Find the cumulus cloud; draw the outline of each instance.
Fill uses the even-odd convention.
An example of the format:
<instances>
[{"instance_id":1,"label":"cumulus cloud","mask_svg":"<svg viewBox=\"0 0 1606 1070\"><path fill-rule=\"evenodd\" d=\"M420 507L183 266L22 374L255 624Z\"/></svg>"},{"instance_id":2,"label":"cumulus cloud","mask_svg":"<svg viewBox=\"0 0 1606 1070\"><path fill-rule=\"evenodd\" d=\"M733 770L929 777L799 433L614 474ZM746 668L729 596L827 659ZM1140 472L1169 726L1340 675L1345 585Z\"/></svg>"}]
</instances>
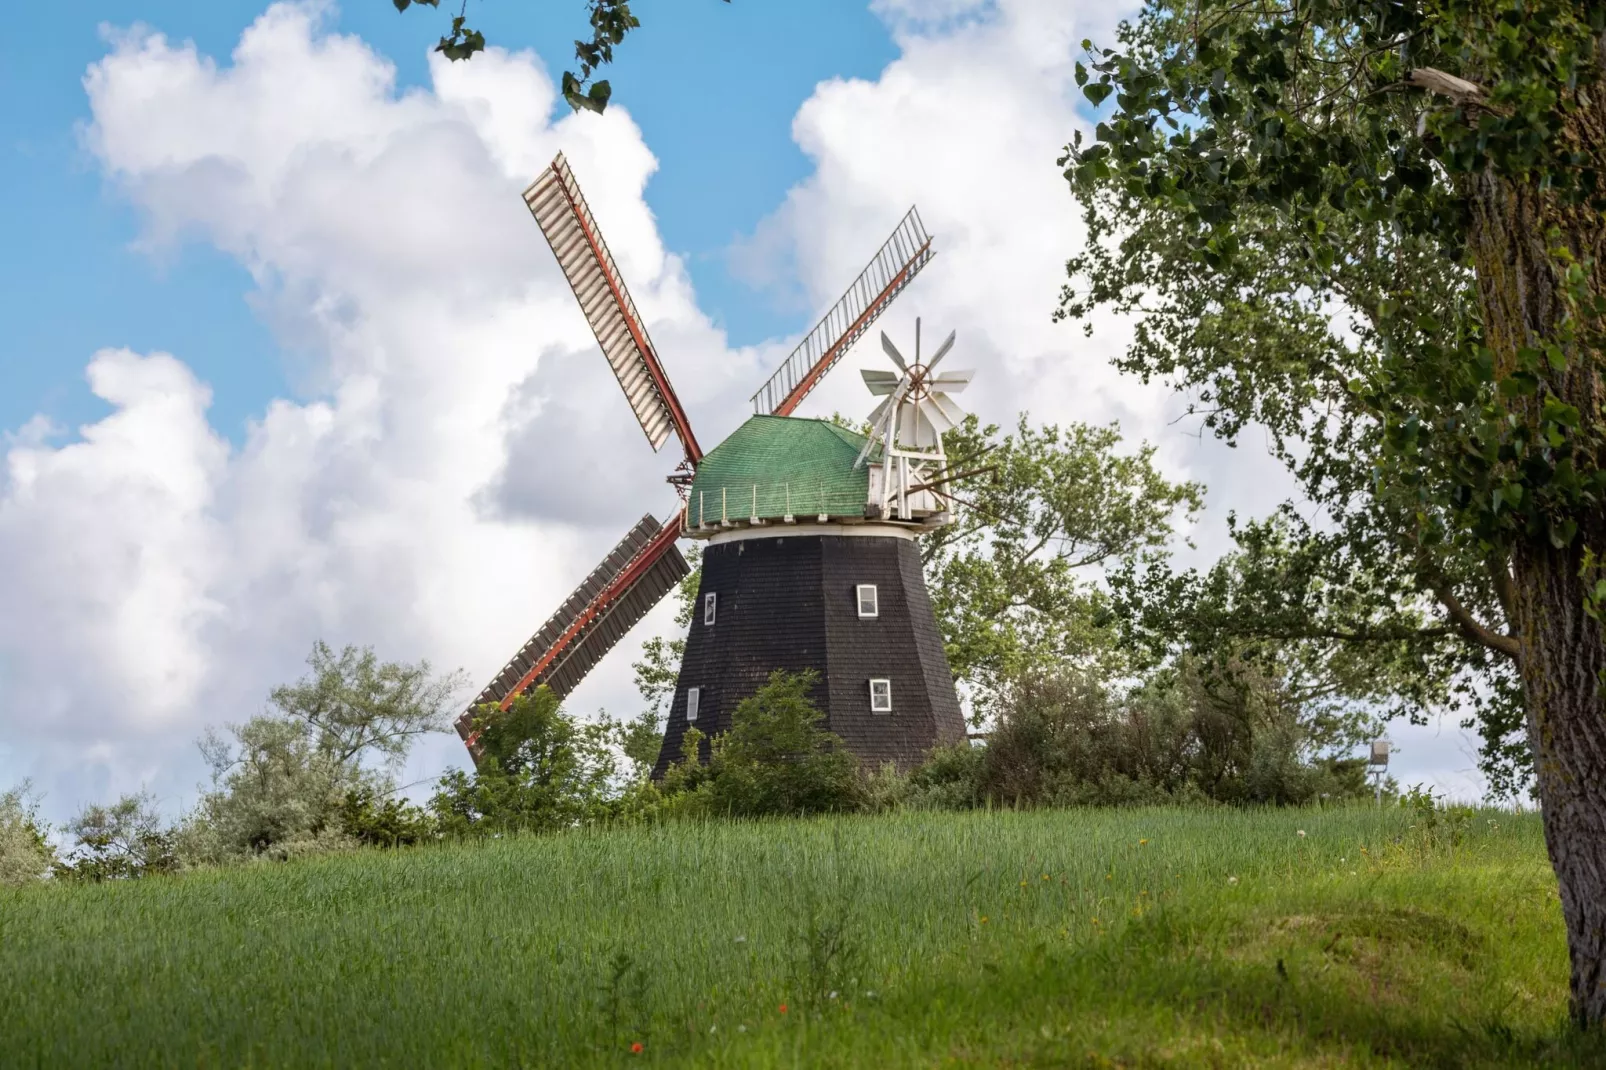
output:
<instances>
[{"instance_id":1,"label":"cumulus cloud","mask_svg":"<svg viewBox=\"0 0 1606 1070\"><path fill-rule=\"evenodd\" d=\"M207 422L208 391L175 356L105 351L88 365L89 386L113 411L65 445L52 446L49 423L36 420L7 437L0 497L0 555L29 564L0 581L7 773L33 773L58 807L147 781L177 800L194 781L191 741L202 724L250 715L271 683L292 677L314 638L375 644L384 654L490 675L643 510L667 514L675 500L662 481L674 462L647 449L519 192L560 148L570 157L655 338L709 434L728 431L757 372L760 353L732 351L696 307L681 263L665 251L641 193L657 163L625 111L553 121L553 83L533 57L492 51L468 65L435 64L431 89L397 92L392 65L359 40L326 32L323 4L277 4L248 28L226 64L146 30L121 32L84 78L93 116L84 139L118 190L141 210L147 247L201 240L228 252L252 271L258 304L280 335L318 356L304 400L273 400L234 451ZM591 698L622 704L628 697L628 672L603 674ZM427 762L457 760L455 741L444 741Z\"/></svg>"},{"instance_id":2,"label":"cumulus cloud","mask_svg":"<svg viewBox=\"0 0 1606 1070\"><path fill-rule=\"evenodd\" d=\"M225 63L143 28L119 32L83 80L93 114L84 139L112 183L142 214L146 247L205 241L239 260L255 279L254 303L288 347L314 355L300 398L271 401L235 449L207 422L208 391L176 356L105 350L88 364L88 385L113 411L69 440L41 417L5 435L0 493L0 557L25 564L0 575L0 780L33 774L58 816L85 799L148 784L180 806L199 773L190 742L204 724L248 717L271 685L294 676L313 639L374 644L385 657L420 658L487 678L642 511L669 512L673 446L657 457L647 449L519 192L560 148L569 157L706 448L744 418L747 396L789 344L735 350L700 311L682 263L664 247L642 192L657 163L625 109L574 117L558 106L551 77L533 56L492 50L465 65L433 60L429 88L398 91L392 65L360 40L327 31L323 3L275 3L247 29ZM981 370L965 402L989 419L1113 420L1161 444L1174 471L1207 480L1218 516L1228 501L1253 511L1276 500L1275 469L1253 452L1216 450L1170 426L1176 400L1114 374L1107 361L1125 339L1120 323L1102 323L1093 341L1051 320L1066 256L1081 235L1075 207L1053 165L1057 150L1081 124L1069 79L1074 43L1110 28L1051 0L876 1L903 53L878 79L825 82L797 114L793 133L815 167L743 249L753 277L793 281L816 309L831 303L909 204L918 202L941 253L881 325L903 342L920 314L931 333L960 330L953 364ZM868 403L853 367L877 362L878 347L862 345L808 404L813 413L864 411ZM629 655L619 651L588 680L575 705L630 707ZM423 777L462 757L454 739L421 753L410 772Z\"/></svg>"}]
</instances>

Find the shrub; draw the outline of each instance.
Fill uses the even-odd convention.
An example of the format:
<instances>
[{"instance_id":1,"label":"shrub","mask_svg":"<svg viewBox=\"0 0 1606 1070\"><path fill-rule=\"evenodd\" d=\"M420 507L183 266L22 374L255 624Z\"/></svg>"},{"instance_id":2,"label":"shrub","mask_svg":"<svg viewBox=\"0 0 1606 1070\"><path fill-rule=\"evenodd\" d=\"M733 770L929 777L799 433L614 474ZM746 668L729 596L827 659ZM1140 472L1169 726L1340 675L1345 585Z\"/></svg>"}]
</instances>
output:
<instances>
[{"instance_id":1,"label":"shrub","mask_svg":"<svg viewBox=\"0 0 1606 1070\"><path fill-rule=\"evenodd\" d=\"M483 750L473 774L457 770L444 777L430 805L443 833L461 835L523 830L542 831L568 827L611 813L615 807L610 788L617 766L610 744L614 729L608 724L578 724L566 714L555 695L545 686L517 697L505 712L485 705L475 720Z\"/></svg>"},{"instance_id":2,"label":"shrub","mask_svg":"<svg viewBox=\"0 0 1606 1070\"><path fill-rule=\"evenodd\" d=\"M824 716L809 696L819 677L813 670L797 674L775 671L758 691L740 702L733 712L731 729L715 739L710 766L710 800L719 812L740 816L795 815L858 810L866 800L858 759L844 748L841 738L820 726Z\"/></svg>"},{"instance_id":3,"label":"shrub","mask_svg":"<svg viewBox=\"0 0 1606 1070\"><path fill-rule=\"evenodd\" d=\"M48 839L44 825L38 820L34 803L29 797L28 785L24 783L21 787L0 794L0 886L26 884L40 879L49 873L56 860L55 852Z\"/></svg>"}]
</instances>

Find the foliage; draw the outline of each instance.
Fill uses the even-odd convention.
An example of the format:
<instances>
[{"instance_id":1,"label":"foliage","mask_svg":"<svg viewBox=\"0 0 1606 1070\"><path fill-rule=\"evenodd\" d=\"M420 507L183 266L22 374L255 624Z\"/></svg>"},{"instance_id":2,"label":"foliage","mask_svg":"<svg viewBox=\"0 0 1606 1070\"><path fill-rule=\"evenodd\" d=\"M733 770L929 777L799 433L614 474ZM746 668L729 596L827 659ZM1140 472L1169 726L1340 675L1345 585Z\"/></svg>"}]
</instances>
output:
<instances>
[{"instance_id":1,"label":"foliage","mask_svg":"<svg viewBox=\"0 0 1606 1070\"><path fill-rule=\"evenodd\" d=\"M858 759L844 748L840 738L820 725L825 716L809 697L818 682L818 673L811 670L801 673L772 672L765 685L736 705L729 730L714 739L709 774L709 799L716 812L739 816L791 816L830 812L846 812L858 809L863 801Z\"/></svg>"},{"instance_id":2,"label":"foliage","mask_svg":"<svg viewBox=\"0 0 1606 1070\"><path fill-rule=\"evenodd\" d=\"M1601 9L1581 21L1577 4L1453 4L1402 5L1326 2L1276 10L1207 2L1190 5L1154 4L1120 34L1123 51L1096 49L1078 77L1094 105L1115 94L1116 109L1098 128L1095 145L1072 144L1063 163L1084 207L1090 242L1072 261L1061 314L1081 318L1100 305L1138 314L1136 339L1118 365L1138 375L1166 379L1193 395L1204 424L1229 441L1258 423L1311 500L1322 504L1333 527L1291 549L1344 595L1295 605L1262 588L1284 637L1414 647L1431 687L1407 687L1408 705L1420 712L1457 675L1456 699L1489 742L1483 766L1500 791L1512 792L1527 779L1526 756L1513 739L1521 724L1505 626L1514 605L1509 560L1515 539L1572 540L1577 510L1597 507L1602 483L1577 412L1550 385L1571 361L1563 334L1524 346L1491 337L1477 288L1471 181L1489 170L1539 180L1563 199L1594 194L1556 133L1579 104L1573 92L1596 77L1589 59ZM1437 65L1498 81L1492 91L1444 75ZM1434 601L1446 624L1420 620Z\"/></svg>"},{"instance_id":3,"label":"foliage","mask_svg":"<svg viewBox=\"0 0 1606 1070\"><path fill-rule=\"evenodd\" d=\"M1357 555L1342 534L1316 531L1291 507L1266 520L1241 525L1230 516L1229 526L1238 548L1204 571L1175 572L1168 561L1156 559L1126 566L1112 577L1112 609L1125 645L1138 652L1140 664L1163 664L1176 656L1190 659L1196 671L1230 685L1237 666L1277 678L1323 746L1360 742L1364 734L1396 715L1420 720L1422 710L1482 706L1486 725L1497 712L1507 735L1486 744L1483 763L1493 796L1518 796L1527 752L1520 738L1520 699L1511 670L1498 664L1477 678L1467 675L1467 651L1454 627L1433 622L1430 611L1411 586L1375 567L1375 559ZM1500 687L1498 694L1474 689Z\"/></svg>"},{"instance_id":4,"label":"foliage","mask_svg":"<svg viewBox=\"0 0 1606 1070\"><path fill-rule=\"evenodd\" d=\"M505 712L487 704L475 719L482 751L472 775L457 769L443 777L430 805L444 834L452 835L503 833L513 831L550 831L574 826L606 813L617 762L612 749L613 727L605 723L578 723L565 713L553 692L543 685L516 698Z\"/></svg>"},{"instance_id":5,"label":"foliage","mask_svg":"<svg viewBox=\"0 0 1606 1070\"><path fill-rule=\"evenodd\" d=\"M85 808L64 829L74 840L74 845L67 857L56 864L54 872L58 878L98 882L102 881L139 878L156 874L174 872L180 868L175 832L162 819L151 796L141 793L125 795L110 806L93 805Z\"/></svg>"},{"instance_id":6,"label":"foliage","mask_svg":"<svg viewBox=\"0 0 1606 1070\"><path fill-rule=\"evenodd\" d=\"M435 677L428 660L416 663L380 662L372 649L346 646L337 656L323 641L318 641L307 661L313 672L296 683L273 688L269 702L284 718L305 724L318 750L343 767L374 757L391 766L401 763L417 736L448 730L454 696L467 682L461 671Z\"/></svg>"},{"instance_id":7,"label":"foliage","mask_svg":"<svg viewBox=\"0 0 1606 1070\"><path fill-rule=\"evenodd\" d=\"M1366 718L1334 716L1331 710L1312 709L1308 698L1285 679L1266 676L1254 664L1230 663L1209 673L1189 658L1176 667L1162 670L1126 693L1114 693L1101 678L1067 667L1021 675L1004 688L986 748L939 752L910 778L918 788L951 805L976 805L988 801L1013 805L1085 806L1228 803L1294 806L1366 795L1363 761L1345 757L1370 726Z\"/></svg>"},{"instance_id":8,"label":"foliage","mask_svg":"<svg viewBox=\"0 0 1606 1070\"><path fill-rule=\"evenodd\" d=\"M631 10L631 0L586 0L592 37L575 41L575 56L579 65L579 74L567 70L562 74L561 93L573 110L604 111L611 97L611 86L607 80L590 81L595 71L613 61L613 49L622 43L627 34L641 25ZM485 48L484 34L467 26L465 0L462 12L452 20L450 35L441 38L435 49L452 61L467 60ZM438 7L440 0L392 0L398 12L404 12L414 4Z\"/></svg>"},{"instance_id":9,"label":"foliage","mask_svg":"<svg viewBox=\"0 0 1606 1070\"><path fill-rule=\"evenodd\" d=\"M642 713L619 727L619 742L622 751L632 764L633 774L639 779L649 774L657 760L662 741L663 725L673 698L700 582L700 547L692 545L685 554L691 569L676 588L675 637L654 636L644 641L641 658L632 664L635 684L644 704Z\"/></svg>"},{"instance_id":10,"label":"foliage","mask_svg":"<svg viewBox=\"0 0 1606 1070\"><path fill-rule=\"evenodd\" d=\"M338 817L340 830L356 844L389 848L412 846L438 838L437 826L431 813L401 798L382 796L368 784L347 791L341 803Z\"/></svg>"},{"instance_id":11,"label":"foliage","mask_svg":"<svg viewBox=\"0 0 1606 1070\"><path fill-rule=\"evenodd\" d=\"M1288 811L1138 809L895 815L789 821L686 823L444 845L424 851L366 852L90 888L0 889L0 1029L7 1061L26 1066L321 1066L359 1061L376 1065L675 1066L1103 1066L1585 1067L1599 1064L1599 1044L1562 1029L1566 993L1555 979L1566 954L1537 815L1480 811L1457 846L1417 841L1409 810L1365 807ZM807 940L812 903L827 922L851 888L851 971L831 971L829 931ZM823 1023L799 1015L798 1001L823 976L844 1005ZM612 1001L605 996L620 954L629 958ZM613 1052L597 1052L613 1017L619 1025Z\"/></svg>"},{"instance_id":12,"label":"foliage","mask_svg":"<svg viewBox=\"0 0 1606 1070\"><path fill-rule=\"evenodd\" d=\"M56 860L55 851L48 838L46 828L38 818L36 804L29 795L29 783L24 782L20 787L0 793L0 886L24 884L40 879L50 872Z\"/></svg>"},{"instance_id":13,"label":"foliage","mask_svg":"<svg viewBox=\"0 0 1606 1070\"><path fill-rule=\"evenodd\" d=\"M1288 5L1154 0L1076 75L1094 106L1114 97L1091 145L1072 143L1063 162L1088 218L1090 246L1073 260L1063 312L1080 317L1099 304L1136 313L1139 329L1123 364L1140 375L1165 377L1198 396L1206 424L1230 438L1252 423L1264 425L1307 499L1321 506L1348 560L1372 562L1371 582L1356 589L1385 615L1407 588L1459 634L1476 713L1496 766L1510 753L1512 674L1521 678L1525 730L1570 938L1574 1014L1580 1025L1606 1024L1606 720L1602 719L1606 650L1600 607L1606 539L1606 263L1599 255L1606 238L1606 5L1570 0L1326 0ZM1316 618L1307 627L1341 633L1345 623Z\"/></svg>"},{"instance_id":14,"label":"foliage","mask_svg":"<svg viewBox=\"0 0 1606 1070\"><path fill-rule=\"evenodd\" d=\"M1069 663L1115 671L1120 661L1106 621L1107 595L1092 573L1158 550L1170 540L1176 518L1191 519L1203 502L1199 484L1170 482L1154 467L1154 448L1146 444L1130 455L1117 452L1122 440L1116 427L1031 425L1023 413L1013 434L970 418L943 438L954 471L974 473L952 481L947 491L961 507L958 521L922 539L923 560L948 659L956 677L986 694L1009 677L1032 668Z\"/></svg>"},{"instance_id":15,"label":"foliage","mask_svg":"<svg viewBox=\"0 0 1606 1070\"><path fill-rule=\"evenodd\" d=\"M269 700L275 711L228 728L228 737L210 729L200 744L212 772L212 784L180 831L180 850L190 861L216 863L262 856L277 858L338 847L390 834L402 813L383 814L386 804L351 805L350 795L373 800L394 788L391 772L403 761L413 741L425 733L443 730L452 709L451 700L463 681L459 673L435 676L427 663L380 662L371 649L346 646L338 655L320 641L309 656L310 674L298 682L273 689ZM343 812L357 823L355 833L345 828Z\"/></svg>"}]
</instances>

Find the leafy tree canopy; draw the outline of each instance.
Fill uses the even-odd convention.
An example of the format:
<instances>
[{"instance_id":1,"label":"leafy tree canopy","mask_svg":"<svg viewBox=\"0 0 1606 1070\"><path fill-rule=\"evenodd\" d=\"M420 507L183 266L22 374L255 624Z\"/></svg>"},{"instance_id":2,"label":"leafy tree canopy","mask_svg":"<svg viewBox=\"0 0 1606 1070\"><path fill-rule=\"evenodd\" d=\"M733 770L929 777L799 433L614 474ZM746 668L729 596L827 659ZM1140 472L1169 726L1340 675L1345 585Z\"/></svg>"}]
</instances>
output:
<instances>
[{"instance_id":1,"label":"leafy tree canopy","mask_svg":"<svg viewBox=\"0 0 1606 1070\"><path fill-rule=\"evenodd\" d=\"M948 659L956 677L985 693L1028 668L1069 662L1114 671L1120 660L1108 625L1107 594L1099 575L1120 563L1164 551L1179 519L1190 521L1202 506L1203 488L1197 483L1171 483L1155 467L1153 446L1122 453L1118 429L1080 424L1035 426L1022 414L1013 433L982 425L973 415L943 438L954 470L966 474L945 487L956 505L957 521L921 539L925 569Z\"/></svg>"},{"instance_id":2,"label":"leafy tree canopy","mask_svg":"<svg viewBox=\"0 0 1606 1070\"><path fill-rule=\"evenodd\" d=\"M1606 6L1561 0L1310 0L1291 4L1153 0L1110 48L1093 48L1076 77L1101 117L1091 144L1076 138L1062 162L1085 211L1090 241L1072 260L1062 313L1077 319L1102 306L1132 314L1138 330L1120 365L1188 391L1204 424L1229 440L1258 423L1323 518L1294 554L1312 561L1346 596L1268 602L1306 634L1396 645L1406 616L1426 612L1413 644L1453 627L1481 726L1496 750L1509 745L1513 680L1520 680L1524 722L1572 949L1574 1010L1582 1022L1606 1020L1606 729L1600 685L1606 662L1600 619L1606 527L1601 326L1606 313L1606 94L1601 93Z\"/></svg>"}]
</instances>

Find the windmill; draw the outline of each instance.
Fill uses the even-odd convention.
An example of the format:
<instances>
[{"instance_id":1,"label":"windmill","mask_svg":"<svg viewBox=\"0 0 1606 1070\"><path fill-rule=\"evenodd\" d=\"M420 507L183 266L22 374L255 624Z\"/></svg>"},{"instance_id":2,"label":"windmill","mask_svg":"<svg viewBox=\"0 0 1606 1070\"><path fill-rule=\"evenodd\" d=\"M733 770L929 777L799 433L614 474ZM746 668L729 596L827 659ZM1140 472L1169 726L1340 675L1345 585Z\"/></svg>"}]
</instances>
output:
<instances>
[{"instance_id":1,"label":"windmill","mask_svg":"<svg viewBox=\"0 0 1606 1070\"><path fill-rule=\"evenodd\" d=\"M681 738L694 723L710 736L728 726L731 709L776 669L820 672L816 694L830 725L862 759L910 764L936 743L964 738L964 725L912 540L948 520L938 501L910 479L930 479L942 468L939 420L953 423L930 372L949 345L921 369L894 384L892 414L879 444L829 422L790 415L935 254L917 211L912 207L854 282L752 398L756 414L705 456L568 164L560 153L523 194L654 452L675 434L683 456L668 480L681 497L678 511L662 523L648 512L499 672L455 723L472 755L479 757L475 715L486 704L506 710L519 694L541 683L565 697L610 649L691 571L674 543L683 536L706 541L697 605L657 771L678 754Z\"/></svg>"}]
</instances>

